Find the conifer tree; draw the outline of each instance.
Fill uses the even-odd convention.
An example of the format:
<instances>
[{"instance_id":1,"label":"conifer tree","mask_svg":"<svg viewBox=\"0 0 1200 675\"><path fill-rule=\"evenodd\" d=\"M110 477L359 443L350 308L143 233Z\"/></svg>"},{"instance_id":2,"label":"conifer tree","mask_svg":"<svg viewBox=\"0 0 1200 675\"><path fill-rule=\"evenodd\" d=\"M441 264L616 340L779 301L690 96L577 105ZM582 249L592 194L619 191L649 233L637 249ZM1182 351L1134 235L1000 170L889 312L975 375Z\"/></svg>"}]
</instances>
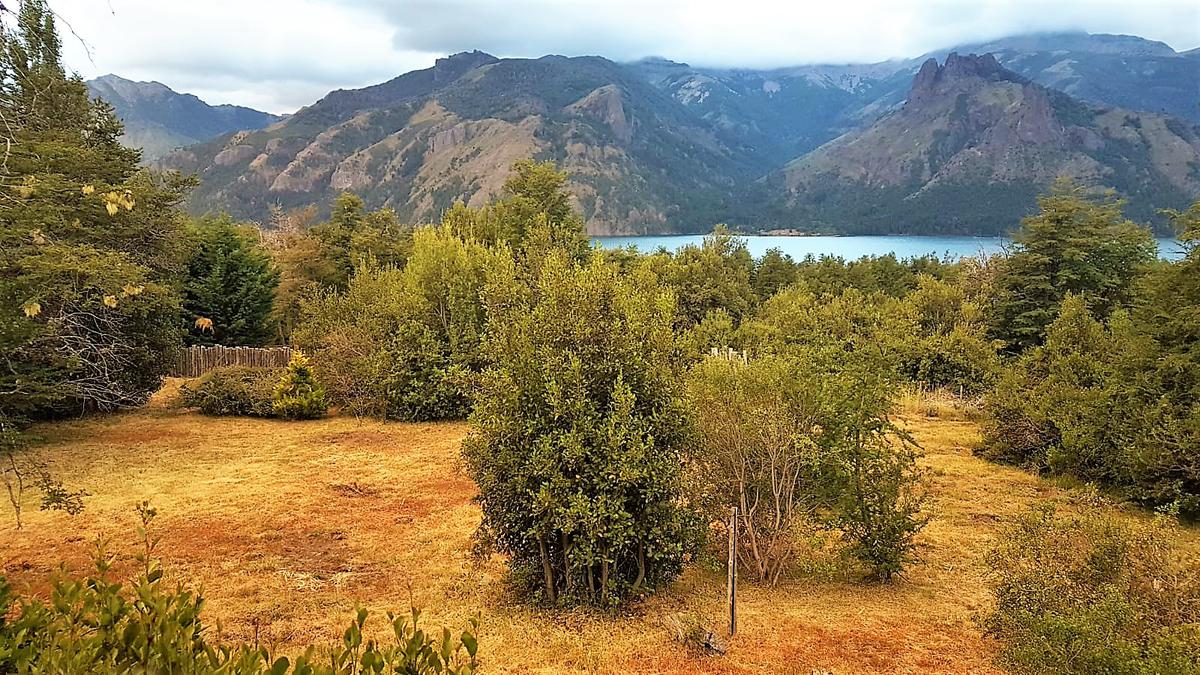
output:
<instances>
[{"instance_id":1,"label":"conifer tree","mask_svg":"<svg viewBox=\"0 0 1200 675\"><path fill-rule=\"evenodd\" d=\"M191 183L177 174L158 175L139 168L139 152L119 145L122 128L109 105L90 98L84 81L65 72L53 15L43 0L24 0L14 28L0 35L0 114L6 122L0 167L0 358L0 413L13 417L117 408L141 403L156 389L180 337L177 322L180 298L173 286L182 265L181 221L176 208Z\"/></svg>"},{"instance_id":2,"label":"conifer tree","mask_svg":"<svg viewBox=\"0 0 1200 675\"><path fill-rule=\"evenodd\" d=\"M188 263L188 279L184 289L184 304L185 314L193 328L187 339L193 344L262 345L270 341L275 335L273 304L280 277L269 256L253 237L252 231L245 231L227 217L201 219L193 228L195 247ZM207 318L212 324L205 331L195 327L195 317Z\"/></svg>"}]
</instances>

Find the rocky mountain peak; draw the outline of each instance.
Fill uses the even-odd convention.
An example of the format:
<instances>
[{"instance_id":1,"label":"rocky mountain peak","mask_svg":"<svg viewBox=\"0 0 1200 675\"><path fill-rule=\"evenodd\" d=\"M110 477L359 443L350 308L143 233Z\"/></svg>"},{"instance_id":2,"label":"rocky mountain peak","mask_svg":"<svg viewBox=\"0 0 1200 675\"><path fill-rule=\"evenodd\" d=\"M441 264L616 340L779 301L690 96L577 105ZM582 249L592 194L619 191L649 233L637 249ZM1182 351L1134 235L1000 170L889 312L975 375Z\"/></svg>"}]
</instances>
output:
<instances>
[{"instance_id":1,"label":"rocky mountain peak","mask_svg":"<svg viewBox=\"0 0 1200 675\"><path fill-rule=\"evenodd\" d=\"M444 84L452 82L471 70L481 66L500 61L496 56L477 50L467 52L460 52L447 57L437 59L434 68L434 81L439 84Z\"/></svg>"},{"instance_id":2,"label":"rocky mountain peak","mask_svg":"<svg viewBox=\"0 0 1200 675\"><path fill-rule=\"evenodd\" d=\"M908 98L910 104L919 106L932 99L945 86L971 79L977 79L987 81L1001 81L1005 80L1023 83L1024 79L1003 67L991 53L961 55L956 52L950 52L941 66L934 57L926 60L922 65L914 79Z\"/></svg>"}]
</instances>

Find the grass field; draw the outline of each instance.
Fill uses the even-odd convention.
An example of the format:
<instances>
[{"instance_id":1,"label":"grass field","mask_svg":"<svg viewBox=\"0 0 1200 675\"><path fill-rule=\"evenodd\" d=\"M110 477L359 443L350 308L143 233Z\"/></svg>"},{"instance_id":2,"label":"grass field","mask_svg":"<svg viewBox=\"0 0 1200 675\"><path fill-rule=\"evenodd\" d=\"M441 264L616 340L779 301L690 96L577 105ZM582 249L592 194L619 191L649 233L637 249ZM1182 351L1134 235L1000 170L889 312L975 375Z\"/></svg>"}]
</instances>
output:
<instances>
[{"instance_id":1,"label":"grass field","mask_svg":"<svg viewBox=\"0 0 1200 675\"><path fill-rule=\"evenodd\" d=\"M8 513L0 523L0 571L20 589L39 593L62 560L71 571L86 571L96 537L111 538L111 550L125 553L121 569L130 570L136 547L134 503L148 498L158 510L159 553L171 578L192 580L205 591L207 620L227 639L259 640L289 653L308 643L334 642L358 603L375 612L374 628L383 632L382 611L423 605L430 625L459 624L477 611L482 617L480 646L485 672L993 672L994 645L975 627L974 616L988 604L981 558L997 528L1037 500L1055 500L1070 509L1086 498L1023 472L978 460L969 453L978 433L976 425L945 405L909 401L901 418L925 449L924 462L931 472L933 521L921 535L923 562L893 586L865 585L836 571L815 571L770 589L741 584L739 633L723 658L693 654L671 638L671 616L694 613L716 628L721 626L725 579L721 570L695 564L668 590L620 614L540 611L521 605L506 586L500 557L478 564L470 557L470 537L479 520L472 483L459 469L457 456L466 425L381 423L340 416L308 423L206 417L170 408L168 387L149 407L131 413L38 427L39 451L70 486L89 490L84 514L39 513L30 501L24 530L17 532ZM1188 547L1200 548L1200 532L1183 532Z\"/></svg>"}]
</instances>

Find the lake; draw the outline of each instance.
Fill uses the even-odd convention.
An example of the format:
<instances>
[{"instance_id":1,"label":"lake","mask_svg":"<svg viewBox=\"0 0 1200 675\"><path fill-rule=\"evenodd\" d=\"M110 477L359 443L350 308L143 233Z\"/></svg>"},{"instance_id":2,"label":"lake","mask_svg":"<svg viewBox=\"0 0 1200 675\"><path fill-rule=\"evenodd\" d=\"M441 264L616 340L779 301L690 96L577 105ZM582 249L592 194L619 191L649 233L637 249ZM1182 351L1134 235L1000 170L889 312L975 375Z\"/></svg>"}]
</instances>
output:
<instances>
[{"instance_id":1,"label":"lake","mask_svg":"<svg viewBox=\"0 0 1200 675\"><path fill-rule=\"evenodd\" d=\"M999 237L930 236L745 236L741 237L754 257L761 257L769 248L777 248L798 261L809 255L817 257L824 255L839 256L846 259L893 254L900 259L930 255L954 259L1000 252L1010 240ZM700 244L704 235L664 235L660 236L617 236L593 237L592 241L608 249L633 246L642 252L651 252L661 248L673 251L690 244ZM1160 257L1174 259L1183 256L1178 240L1161 237L1158 241Z\"/></svg>"}]
</instances>

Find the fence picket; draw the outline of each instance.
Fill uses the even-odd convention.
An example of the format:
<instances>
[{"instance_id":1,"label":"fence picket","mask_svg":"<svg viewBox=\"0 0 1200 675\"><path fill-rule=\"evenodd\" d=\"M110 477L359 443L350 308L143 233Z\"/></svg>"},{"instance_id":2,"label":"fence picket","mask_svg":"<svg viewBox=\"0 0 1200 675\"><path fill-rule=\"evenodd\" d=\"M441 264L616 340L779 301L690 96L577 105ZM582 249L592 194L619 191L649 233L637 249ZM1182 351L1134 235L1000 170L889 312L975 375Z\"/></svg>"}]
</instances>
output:
<instances>
[{"instance_id":1,"label":"fence picket","mask_svg":"<svg viewBox=\"0 0 1200 675\"><path fill-rule=\"evenodd\" d=\"M227 347L220 345L204 346L198 345L183 349L173 361L173 366L168 374L173 377L197 377L214 368L228 366L271 367L285 367L291 358L292 348L284 346L258 348L245 346Z\"/></svg>"}]
</instances>

